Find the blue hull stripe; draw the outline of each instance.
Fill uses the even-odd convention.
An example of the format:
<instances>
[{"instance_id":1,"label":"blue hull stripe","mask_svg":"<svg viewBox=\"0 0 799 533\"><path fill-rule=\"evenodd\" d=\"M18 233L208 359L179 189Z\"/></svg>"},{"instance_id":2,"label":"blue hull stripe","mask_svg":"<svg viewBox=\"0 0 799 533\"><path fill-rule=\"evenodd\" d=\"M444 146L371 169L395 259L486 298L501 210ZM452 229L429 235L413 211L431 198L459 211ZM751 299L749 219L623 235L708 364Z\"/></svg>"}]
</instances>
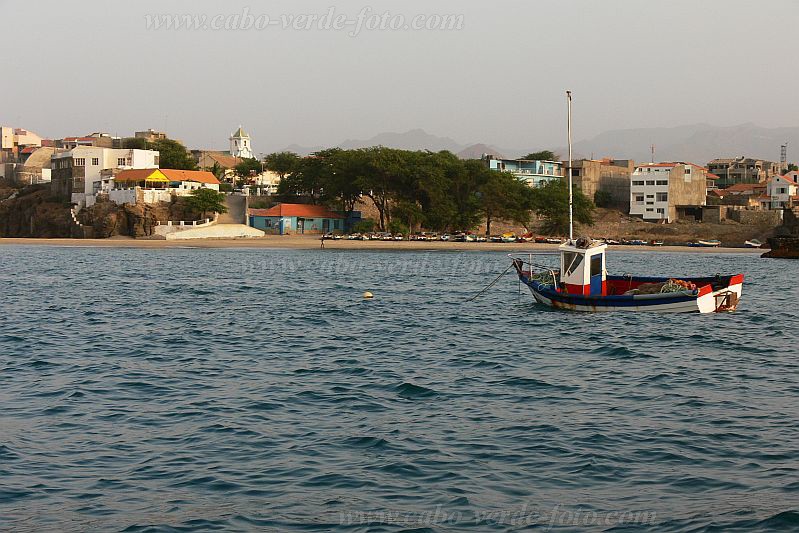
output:
<instances>
[{"instance_id":1,"label":"blue hull stripe","mask_svg":"<svg viewBox=\"0 0 799 533\"><path fill-rule=\"evenodd\" d=\"M630 295L590 296L570 295L557 292L545 285L535 282L529 282L526 277L520 276L521 280L540 294L550 300L566 304L599 307L641 307L659 305L666 303L678 303L696 301L698 296L694 294L669 293L661 295L647 295L643 298ZM670 278L636 278L637 280L646 279L665 281ZM628 279L620 277L617 279Z\"/></svg>"}]
</instances>

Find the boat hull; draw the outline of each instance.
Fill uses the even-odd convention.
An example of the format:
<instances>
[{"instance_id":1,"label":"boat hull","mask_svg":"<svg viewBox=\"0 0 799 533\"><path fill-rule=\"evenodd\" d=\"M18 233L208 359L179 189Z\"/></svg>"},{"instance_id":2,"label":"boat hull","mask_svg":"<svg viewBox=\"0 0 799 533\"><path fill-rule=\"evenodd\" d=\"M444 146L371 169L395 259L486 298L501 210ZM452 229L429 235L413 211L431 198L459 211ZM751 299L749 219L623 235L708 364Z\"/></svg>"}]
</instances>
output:
<instances>
[{"instance_id":1,"label":"boat hull","mask_svg":"<svg viewBox=\"0 0 799 533\"><path fill-rule=\"evenodd\" d=\"M699 288L694 291L687 291L675 293L627 295L623 294L606 296L570 295L554 289L554 287L530 280L524 273L519 272L520 280L527 285L536 301L542 304L558 309L582 312L641 311L668 313L709 313L735 310L742 294L743 275L728 276L712 278L695 278L684 280L695 283ZM638 283L667 281L669 278L649 278L609 277L609 281Z\"/></svg>"}]
</instances>

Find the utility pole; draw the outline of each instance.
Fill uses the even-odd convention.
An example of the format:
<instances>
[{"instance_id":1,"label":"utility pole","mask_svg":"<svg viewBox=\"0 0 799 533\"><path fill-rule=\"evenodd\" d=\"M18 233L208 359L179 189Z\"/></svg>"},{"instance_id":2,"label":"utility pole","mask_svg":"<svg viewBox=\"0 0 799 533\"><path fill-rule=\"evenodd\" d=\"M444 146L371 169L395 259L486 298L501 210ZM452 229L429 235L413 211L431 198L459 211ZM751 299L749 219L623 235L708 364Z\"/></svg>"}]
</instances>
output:
<instances>
[{"instance_id":1,"label":"utility pole","mask_svg":"<svg viewBox=\"0 0 799 533\"><path fill-rule=\"evenodd\" d=\"M566 91L568 103L568 116L567 121L568 143L568 171L569 211L569 244L573 244L573 196L572 173L572 142L571 119L572 95L571 91Z\"/></svg>"}]
</instances>

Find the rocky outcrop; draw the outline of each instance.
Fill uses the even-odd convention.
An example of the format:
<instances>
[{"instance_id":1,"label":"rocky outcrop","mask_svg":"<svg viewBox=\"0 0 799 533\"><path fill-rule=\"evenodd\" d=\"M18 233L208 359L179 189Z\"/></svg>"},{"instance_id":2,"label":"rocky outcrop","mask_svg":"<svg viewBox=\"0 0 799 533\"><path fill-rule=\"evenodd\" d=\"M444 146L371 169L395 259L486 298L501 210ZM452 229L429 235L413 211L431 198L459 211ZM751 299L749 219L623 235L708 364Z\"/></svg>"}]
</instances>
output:
<instances>
[{"instance_id":1,"label":"rocky outcrop","mask_svg":"<svg viewBox=\"0 0 799 533\"><path fill-rule=\"evenodd\" d=\"M799 259L799 237L776 237L768 239L771 250L763 254L762 257L767 258L776 258Z\"/></svg>"},{"instance_id":2,"label":"rocky outcrop","mask_svg":"<svg viewBox=\"0 0 799 533\"><path fill-rule=\"evenodd\" d=\"M16 197L12 194L10 198L0 201L0 237L10 237L23 238L30 237L63 238L72 237L75 225L70 214L70 206L52 196L48 186L32 186L17 192Z\"/></svg>"},{"instance_id":3,"label":"rocky outcrop","mask_svg":"<svg viewBox=\"0 0 799 533\"><path fill-rule=\"evenodd\" d=\"M117 205L101 195L92 207L81 210L74 218L69 204L51 195L50 188L45 185L30 186L20 190L0 184L0 218L0 237L21 238L104 238L115 236L127 236L142 238L152 236L158 221L165 223L170 220L192 221L199 218L187 205L184 198L176 198L171 202L156 204Z\"/></svg>"},{"instance_id":4,"label":"rocky outcrop","mask_svg":"<svg viewBox=\"0 0 799 533\"><path fill-rule=\"evenodd\" d=\"M85 209L80 213L79 217L83 225L91 228L91 233L94 238L106 238L118 235L140 238L152 236L158 222L165 223L170 220L193 220L197 218L186 205L183 199L178 198L169 203L147 204L140 203L119 205L112 202L105 197L99 196L97 202L89 208Z\"/></svg>"},{"instance_id":5,"label":"rocky outcrop","mask_svg":"<svg viewBox=\"0 0 799 533\"><path fill-rule=\"evenodd\" d=\"M784 258L799 259L799 217L796 210L785 209L783 216L783 224L775 230L775 236L767 240L771 250L763 254L762 257L769 258Z\"/></svg>"}]
</instances>

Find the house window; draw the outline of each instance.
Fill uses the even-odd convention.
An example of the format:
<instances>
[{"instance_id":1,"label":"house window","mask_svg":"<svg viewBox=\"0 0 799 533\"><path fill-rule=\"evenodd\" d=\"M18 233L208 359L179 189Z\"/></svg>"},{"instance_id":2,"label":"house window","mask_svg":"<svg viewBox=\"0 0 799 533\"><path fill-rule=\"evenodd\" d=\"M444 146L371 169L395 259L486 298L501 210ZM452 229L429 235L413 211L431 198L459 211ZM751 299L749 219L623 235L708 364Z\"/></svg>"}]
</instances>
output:
<instances>
[{"instance_id":1,"label":"house window","mask_svg":"<svg viewBox=\"0 0 799 533\"><path fill-rule=\"evenodd\" d=\"M118 158L117 165L120 166L125 166L126 162L126 158Z\"/></svg>"},{"instance_id":2,"label":"house window","mask_svg":"<svg viewBox=\"0 0 799 533\"><path fill-rule=\"evenodd\" d=\"M652 186L650 185L655 185L655 180L647 180L646 183L646 185Z\"/></svg>"},{"instance_id":3,"label":"house window","mask_svg":"<svg viewBox=\"0 0 799 533\"><path fill-rule=\"evenodd\" d=\"M649 199L653 199L655 196L653 194L649 194L645 196L647 197L645 198Z\"/></svg>"},{"instance_id":4,"label":"house window","mask_svg":"<svg viewBox=\"0 0 799 533\"><path fill-rule=\"evenodd\" d=\"M668 180L657 180L656 183L656 185L662 186L664 185L668 185Z\"/></svg>"},{"instance_id":5,"label":"house window","mask_svg":"<svg viewBox=\"0 0 799 533\"><path fill-rule=\"evenodd\" d=\"M98 166L99 164L99 158L92 158L92 165L94 166Z\"/></svg>"},{"instance_id":6,"label":"house window","mask_svg":"<svg viewBox=\"0 0 799 533\"><path fill-rule=\"evenodd\" d=\"M661 202L667 202L668 200L668 193L659 192L656 196L656 201Z\"/></svg>"},{"instance_id":7,"label":"house window","mask_svg":"<svg viewBox=\"0 0 799 533\"><path fill-rule=\"evenodd\" d=\"M643 181L634 181L632 182L633 186L642 186L646 183Z\"/></svg>"},{"instance_id":8,"label":"house window","mask_svg":"<svg viewBox=\"0 0 799 533\"><path fill-rule=\"evenodd\" d=\"M646 208L646 212L652 212L655 210L652 208Z\"/></svg>"},{"instance_id":9,"label":"house window","mask_svg":"<svg viewBox=\"0 0 799 533\"><path fill-rule=\"evenodd\" d=\"M665 210L662 208L657 208L656 212L660 214L665 214Z\"/></svg>"},{"instance_id":10,"label":"house window","mask_svg":"<svg viewBox=\"0 0 799 533\"><path fill-rule=\"evenodd\" d=\"M79 167L85 166L85 158L74 158L73 165Z\"/></svg>"},{"instance_id":11,"label":"house window","mask_svg":"<svg viewBox=\"0 0 799 533\"><path fill-rule=\"evenodd\" d=\"M644 196L642 195L636 195L635 197L635 201L638 203L643 203L644 201Z\"/></svg>"}]
</instances>

